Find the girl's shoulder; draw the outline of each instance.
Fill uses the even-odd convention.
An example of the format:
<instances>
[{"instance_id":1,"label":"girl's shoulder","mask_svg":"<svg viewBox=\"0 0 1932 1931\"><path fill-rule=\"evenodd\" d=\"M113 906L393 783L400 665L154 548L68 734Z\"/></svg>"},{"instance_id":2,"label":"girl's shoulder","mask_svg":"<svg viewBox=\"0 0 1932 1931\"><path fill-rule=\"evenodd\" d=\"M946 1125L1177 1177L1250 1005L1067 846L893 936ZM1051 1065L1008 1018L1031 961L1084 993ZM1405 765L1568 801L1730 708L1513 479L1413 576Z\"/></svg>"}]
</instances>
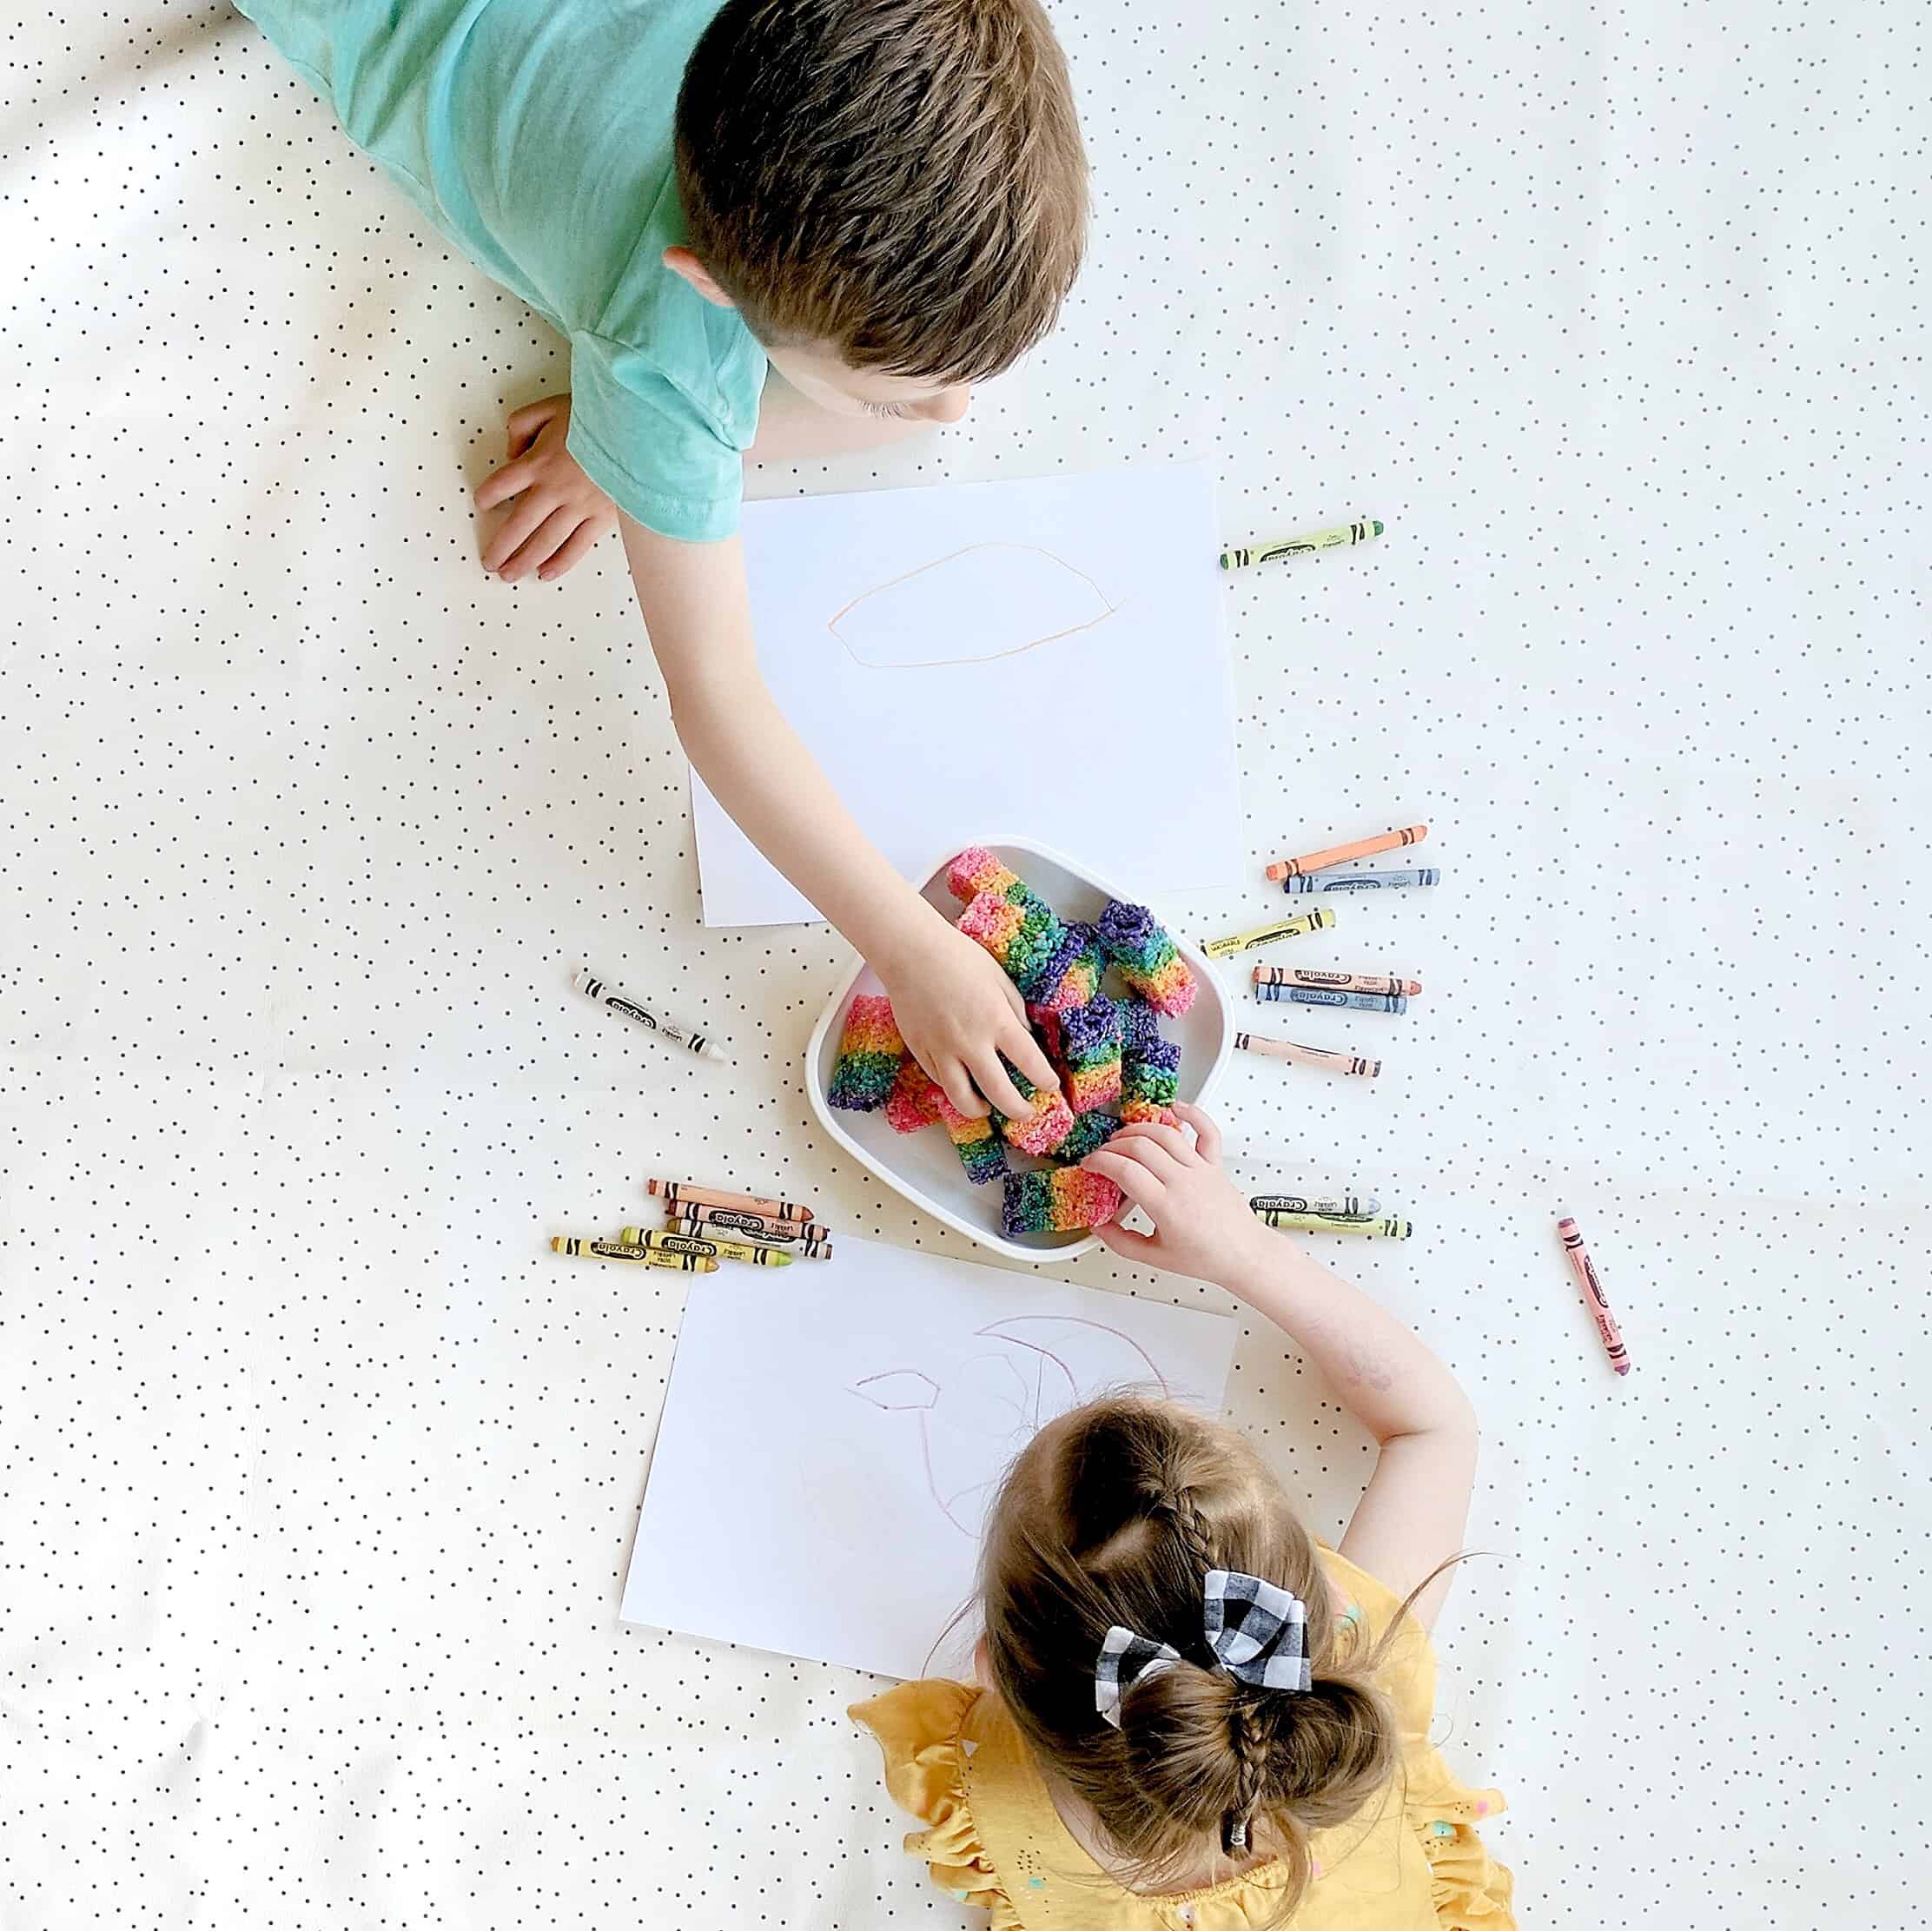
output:
<instances>
[{"instance_id":1,"label":"girl's shoulder","mask_svg":"<svg viewBox=\"0 0 1932 1931\"><path fill-rule=\"evenodd\" d=\"M1019 1921L996 1872L976 1815L968 1781L968 1763L983 1743L986 1718L1000 1711L980 1686L936 1678L907 1683L850 1709L849 1716L871 1733L882 1750L885 1785L897 1803L927 1827L905 1837L904 1850L928 1863L932 1881L957 1899L990 1912L993 1931L1019 1931Z\"/></svg>"},{"instance_id":2,"label":"girl's shoulder","mask_svg":"<svg viewBox=\"0 0 1932 1931\"><path fill-rule=\"evenodd\" d=\"M1183 1922L1195 1931L1249 1931L1277 1915L1286 1868L1267 1863L1205 1890L1157 1897L1128 1893L1097 1868L1069 1834L1012 1717L996 1695L977 1685L930 1678L901 1685L850 1710L879 1743L890 1795L924 1827L908 1835L903 1846L955 1899L989 1911L991 1931L1168 1931ZM1372 1643L1395 1629L1376 1674L1396 1711L1403 1757L1396 1787L1360 1817L1315 1839L1316 1881L1295 1914L1296 1931L1415 1931L1481 1920L1486 1931L1512 1931L1509 1873L1488 1856L1477 1826L1505 1808L1499 1792L1462 1786L1430 1742L1436 1666L1426 1633L1400 1613L1400 1599L1385 1584L1325 1546L1321 1555L1344 1615Z\"/></svg>"}]
</instances>

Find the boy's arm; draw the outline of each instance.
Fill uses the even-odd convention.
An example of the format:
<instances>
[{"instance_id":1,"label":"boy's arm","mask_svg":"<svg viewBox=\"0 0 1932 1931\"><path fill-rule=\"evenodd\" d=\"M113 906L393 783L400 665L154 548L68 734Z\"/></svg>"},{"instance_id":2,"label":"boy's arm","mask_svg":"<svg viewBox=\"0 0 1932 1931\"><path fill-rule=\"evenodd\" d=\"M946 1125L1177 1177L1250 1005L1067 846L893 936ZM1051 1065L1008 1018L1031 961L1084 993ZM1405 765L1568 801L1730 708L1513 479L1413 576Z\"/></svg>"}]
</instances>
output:
<instances>
[{"instance_id":1,"label":"boy's arm","mask_svg":"<svg viewBox=\"0 0 1932 1931\"><path fill-rule=\"evenodd\" d=\"M674 724L688 757L721 805L776 868L805 895L872 966L885 986L906 1045L963 1113L984 1114L975 1087L1003 1112L1023 1119L1029 1110L998 1061L1002 1053L1041 1088L1057 1087L1057 1079L1028 1028L1020 995L996 962L920 896L870 843L769 694L758 665L739 540L698 546L662 537L625 516L619 523L640 607L669 695Z\"/></svg>"},{"instance_id":2,"label":"boy's arm","mask_svg":"<svg viewBox=\"0 0 1932 1931\"><path fill-rule=\"evenodd\" d=\"M1082 1164L1112 1180L1156 1222L1156 1234L1148 1237L1110 1225L1095 1231L1121 1257L1214 1281L1291 1336L1327 1379L1343 1404L1380 1444L1377 1465L1340 1545L1342 1555L1403 1595L1459 1550L1474 1479L1478 1437L1472 1408L1451 1372L1413 1332L1286 1238L1259 1222L1220 1168L1221 1134L1209 1116L1183 1105L1173 1115L1195 1134L1191 1145L1178 1124L1130 1124ZM1446 1571L1419 1596L1412 1611L1426 1629L1432 1623L1450 1586Z\"/></svg>"}]
</instances>

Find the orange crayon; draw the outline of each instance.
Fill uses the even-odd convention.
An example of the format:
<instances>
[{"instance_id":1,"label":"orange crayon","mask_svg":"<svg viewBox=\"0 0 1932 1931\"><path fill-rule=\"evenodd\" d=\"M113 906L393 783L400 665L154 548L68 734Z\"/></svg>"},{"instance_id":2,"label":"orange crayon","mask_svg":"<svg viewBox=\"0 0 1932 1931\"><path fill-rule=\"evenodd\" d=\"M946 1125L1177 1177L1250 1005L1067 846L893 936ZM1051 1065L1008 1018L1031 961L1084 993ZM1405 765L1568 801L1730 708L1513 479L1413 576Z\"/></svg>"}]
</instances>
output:
<instances>
[{"instance_id":1,"label":"orange crayon","mask_svg":"<svg viewBox=\"0 0 1932 1931\"><path fill-rule=\"evenodd\" d=\"M1398 976L1324 970L1318 969L1256 965L1253 969L1254 982L1258 985L1296 987L1394 997L1419 998L1422 990L1419 982Z\"/></svg>"},{"instance_id":2,"label":"orange crayon","mask_svg":"<svg viewBox=\"0 0 1932 1931\"><path fill-rule=\"evenodd\" d=\"M1380 1061L1307 1047L1289 1042L1236 1031L1232 1041L1236 1048L1338 1074L1369 1077L1378 1076L1381 1069Z\"/></svg>"},{"instance_id":3,"label":"orange crayon","mask_svg":"<svg viewBox=\"0 0 1932 1931\"><path fill-rule=\"evenodd\" d=\"M1420 842L1427 835L1427 825L1415 825L1285 861L1269 863L1264 874L1268 880L1279 882Z\"/></svg>"},{"instance_id":4,"label":"orange crayon","mask_svg":"<svg viewBox=\"0 0 1932 1931\"><path fill-rule=\"evenodd\" d=\"M771 1220L809 1222L813 1217L812 1209L774 1198L762 1197L682 1182L647 1180L647 1193L665 1198L667 1210L683 1211L691 1204L740 1210Z\"/></svg>"},{"instance_id":5,"label":"orange crayon","mask_svg":"<svg viewBox=\"0 0 1932 1931\"><path fill-rule=\"evenodd\" d=\"M1631 1371L1630 1356L1574 1218L1560 1218L1557 1229L1615 1372L1622 1377Z\"/></svg>"}]
</instances>

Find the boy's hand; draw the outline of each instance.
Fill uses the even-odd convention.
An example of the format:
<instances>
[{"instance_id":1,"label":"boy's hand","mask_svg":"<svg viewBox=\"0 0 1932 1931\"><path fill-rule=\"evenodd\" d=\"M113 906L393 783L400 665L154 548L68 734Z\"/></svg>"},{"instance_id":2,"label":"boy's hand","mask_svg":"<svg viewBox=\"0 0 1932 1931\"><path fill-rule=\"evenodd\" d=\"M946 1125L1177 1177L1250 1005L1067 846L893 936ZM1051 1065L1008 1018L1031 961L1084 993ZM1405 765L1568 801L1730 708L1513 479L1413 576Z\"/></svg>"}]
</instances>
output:
<instances>
[{"instance_id":1,"label":"boy's hand","mask_svg":"<svg viewBox=\"0 0 1932 1931\"><path fill-rule=\"evenodd\" d=\"M1219 1166L1222 1136L1214 1122L1197 1108L1177 1103L1162 1121L1128 1124L1081 1164L1116 1183L1130 1202L1143 1208L1156 1223L1156 1233L1148 1236L1109 1224L1093 1230L1107 1247L1122 1259L1226 1285L1253 1261L1266 1232ZM1192 1143L1181 1128L1194 1129Z\"/></svg>"},{"instance_id":2,"label":"boy's hand","mask_svg":"<svg viewBox=\"0 0 1932 1931\"><path fill-rule=\"evenodd\" d=\"M599 538L618 526L616 506L590 479L566 450L571 401L566 393L548 397L511 413L506 422L506 460L475 492L474 501L480 511L515 498L515 504L483 552L484 567L512 583L533 572L546 581L559 577L580 561Z\"/></svg>"},{"instance_id":3,"label":"boy's hand","mask_svg":"<svg viewBox=\"0 0 1932 1931\"><path fill-rule=\"evenodd\" d=\"M961 1113L975 1118L985 1115L988 1101L1010 1118L1025 1120L1032 1112L1000 1062L1002 1054L1041 1090L1058 1089L1059 1079L1029 1027L1021 995L999 965L982 947L937 918L913 952L888 966L873 962L890 1000L895 1021L910 1051Z\"/></svg>"}]
</instances>

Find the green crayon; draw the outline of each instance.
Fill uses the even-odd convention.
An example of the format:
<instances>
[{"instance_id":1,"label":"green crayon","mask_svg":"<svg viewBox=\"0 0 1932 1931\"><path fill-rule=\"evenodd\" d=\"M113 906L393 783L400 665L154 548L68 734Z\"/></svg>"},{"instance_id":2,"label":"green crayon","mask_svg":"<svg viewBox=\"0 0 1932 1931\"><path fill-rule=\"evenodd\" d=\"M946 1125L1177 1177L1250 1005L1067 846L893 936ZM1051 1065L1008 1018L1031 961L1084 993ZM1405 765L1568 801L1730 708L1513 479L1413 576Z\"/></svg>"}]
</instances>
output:
<instances>
[{"instance_id":1,"label":"green crayon","mask_svg":"<svg viewBox=\"0 0 1932 1931\"><path fill-rule=\"evenodd\" d=\"M1360 519L1346 525L1294 537L1259 546L1231 548L1221 552L1220 562L1223 571L1245 568L1288 556L1309 553L1332 547L1350 546L1381 534L1386 526L1379 519Z\"/></svg>"}]
</instances>

